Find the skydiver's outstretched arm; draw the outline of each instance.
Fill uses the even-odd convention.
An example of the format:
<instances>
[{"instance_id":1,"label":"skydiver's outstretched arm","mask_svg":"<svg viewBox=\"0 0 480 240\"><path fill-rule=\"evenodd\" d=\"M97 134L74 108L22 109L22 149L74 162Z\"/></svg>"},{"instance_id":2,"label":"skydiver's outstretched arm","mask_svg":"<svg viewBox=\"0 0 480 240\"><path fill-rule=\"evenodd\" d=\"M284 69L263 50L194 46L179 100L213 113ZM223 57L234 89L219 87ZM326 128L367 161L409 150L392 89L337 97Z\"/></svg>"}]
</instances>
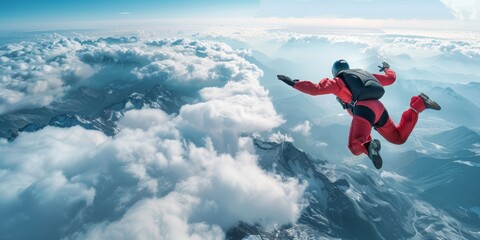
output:
<instances>
[{"instance_id":1,"label":"skydiver's outstretched arm","mask_svg":"<svg viewBox=\"0 0 480 240\"><path fill-rule=\"evenodd\" d=\"M341 98L345 102L351 102L352 98L351 92L348 89L342 80L338 78L331 79L327 78L322 79L318 84L309 81L299 80L292 80L288 77L284 75L278 75L277 78L282 81L296 89L304 93L312 95L318 95L333 94Z\"/></svg>"},{"instance_id":2,"label":"skydiver's outstretched arm","mask_svg":"<svg viewBox=\"0 0 480 240\"><path fill-rule=\"evenodd\" d=\"M385 69L385 74L373 74L374 77L378 79L383 86L387 86L392 84L395 82L396 78L396 73L391 69Z\"/></svg>"},{"instance_id":3,"label":"skydiver's outstretched arm","mask_svg":"<svg viewBox=\"0 0 480 240\"><path fill-rule=\"evenodd\" d=\"M342 86L339 86L338 81L334 79L324 78L318 84L310 82L311 81L299 81L295 83L293 87L298 90L304 93L306 93L312 95L336 94L340 91Z\"/></svg>"},{"instance_id":4,"label":"skydiver's outstretched arm","mask_svg":"<svg viewBox=\"0 0 480 240\"><path fill-rule=\"evenodd\" d=\"M382 62L382 66L377 66L380 68L379 71L382 72L382 71L386 73L384 74L373 74L374 77L378 79L380 83L384 86L386 86L390 85L394 83L396 79L396 73L391 69L389 64L385 62Z\"/></svg>"}]
</instances>

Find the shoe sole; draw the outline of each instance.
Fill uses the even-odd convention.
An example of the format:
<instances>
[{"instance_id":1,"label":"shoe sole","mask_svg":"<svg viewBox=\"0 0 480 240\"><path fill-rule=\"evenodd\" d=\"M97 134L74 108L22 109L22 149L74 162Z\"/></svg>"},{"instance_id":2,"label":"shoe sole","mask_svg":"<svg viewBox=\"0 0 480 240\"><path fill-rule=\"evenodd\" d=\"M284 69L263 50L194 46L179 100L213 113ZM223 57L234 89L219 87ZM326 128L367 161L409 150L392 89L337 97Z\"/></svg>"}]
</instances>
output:
<instances>
[{"instance_id":1,"label":"shoe sole","mask_svg":"<svg viewBox=\"0 0 480 240\"><path fill-rule=\"evenodd\" d=\"M369 152L373 153L374 154L369 154L369 157L372 161L376 169L380 169L382 167L383 163L383 161L379 153L379 152L381 149L381 145L379 140L375 139L373 139L370 143L369 148Z\"/></svg>"},{"instance_id":2,"label":"shoe sole","mask_svg":"<svg viewBox=\"0 0 480 240\"><path fill-rule=\"evenodd\" d=\"M425 105L426 108L428 109L441 110L441 108L438 103L437 103L429 98L426 94L422 93L421 92L418 96L424 101Z\"/></svg>"}]
</instances>

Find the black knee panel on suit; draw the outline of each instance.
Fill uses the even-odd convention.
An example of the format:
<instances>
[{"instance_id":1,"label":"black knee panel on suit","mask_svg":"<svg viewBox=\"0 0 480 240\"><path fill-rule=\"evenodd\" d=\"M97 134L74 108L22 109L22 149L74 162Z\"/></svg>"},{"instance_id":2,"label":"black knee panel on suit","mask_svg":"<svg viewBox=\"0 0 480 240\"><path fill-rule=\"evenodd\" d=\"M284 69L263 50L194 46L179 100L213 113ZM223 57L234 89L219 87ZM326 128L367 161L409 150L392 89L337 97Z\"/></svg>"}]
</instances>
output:
<instances>
[{"instance_id":1,"label":"black knee panel on suit","mask_svg":"<svg viewBox=\"0 0 480 240\"><path fill-rule=\"evenodd\" d=\"M384 126L387 122L389 118L389 113L385 110L384 110L380 118L376 123L375 120L375 115L373 111L369 108L365 106L360 105L356 105L352 110L353 115L362 117L363 118L370 122L371 125L375 128L379 128Z\"/></svg>"},{"instance_id":2,"label":"black knee panel on suit","mask_svg":"<svg viewBox=\"0 0 480 240\"><path fill-rule=\"evenodd\" d=\"M384 126L388 121L389 117L389 115L386 109L385 109L380 118L374 125L375 128L380 128Z\"/></svg>"}]
</instances>

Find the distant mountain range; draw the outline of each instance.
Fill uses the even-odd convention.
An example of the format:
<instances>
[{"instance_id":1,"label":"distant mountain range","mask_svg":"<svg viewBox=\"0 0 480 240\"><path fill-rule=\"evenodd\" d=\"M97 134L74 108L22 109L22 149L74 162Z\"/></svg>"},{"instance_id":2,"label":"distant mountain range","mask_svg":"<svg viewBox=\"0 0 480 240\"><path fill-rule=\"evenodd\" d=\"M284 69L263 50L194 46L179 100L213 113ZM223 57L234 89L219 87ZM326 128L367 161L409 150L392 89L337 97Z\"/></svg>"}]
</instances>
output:
<instances>
[{"instance_id":1,"label":"distant mountain range","mask_svg":"<svg viewBox=\"0 0 480 240\"><path fill-rule=\"evenodd\" d=\"M82 115L80 109L78 114L70 113L60 113L51 117L48 123L39 122L35 121L35 118L27 115L23 116L24 122L30 122L20 128L3 129L1 137L6 138L12 141L22 132L33 132L41 129L47 126L52 126L65 128L75 126L80 126L86 129L92 129L101 131L107 135L112 136L118 132L116 125L117 121L123 116L125 112L132 109L153 108L161 109L168 113L178 113L180 107L184 104L184 100L176 96L160 85L156 85L151 89L143 93L134 92L124 99L118 102L110 104L99 112L98 117L93 118L89 116ZM75 92L70 100L66 102L68 108L76 109L72 104L73 101L79 106L86 106L95 105L103 100L109 98L104 96L109 94L101 94L99 90L83 87L80 90ZM35 115L42 119L54 113L44 108L38 109ZM13 116L21 115L21 113L15 113L13 114L7 114L1 117L7 120ZM94 107L89 113L96 112ZM54 111L61 112L66 109Z\"/></svg>"}]
</instances>

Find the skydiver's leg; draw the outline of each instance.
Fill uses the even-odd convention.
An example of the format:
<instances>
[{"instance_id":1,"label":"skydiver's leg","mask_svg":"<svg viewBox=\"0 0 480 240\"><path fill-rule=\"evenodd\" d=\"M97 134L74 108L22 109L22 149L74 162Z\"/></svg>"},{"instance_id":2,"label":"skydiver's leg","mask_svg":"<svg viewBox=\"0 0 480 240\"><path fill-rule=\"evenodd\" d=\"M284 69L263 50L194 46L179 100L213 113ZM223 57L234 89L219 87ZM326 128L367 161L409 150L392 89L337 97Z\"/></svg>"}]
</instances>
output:
<instances>
[{"instance_id":1,"label":"skydiver's leg","mask_svg":"<svg viewBox=\"0 0 480 240\"><path fill-rule=\"evenodd\" d=\"M411 98L410 108L403 113L399 124L396 126L391 118L389 117L386 123L381 127L375 129L387 140L392 143L397 144L403 144L407 140L414 128L418 120L418 114L425 109L425 105L422 99L417 96Z\"/></svg>"},{"instance_id":2,"label":"skydiver's leg","mask_svg":"<svg viewBox=\"0 0 480 240\"><path fill-rule=\"evenodd\" d=\"M377 139L372 140L371 133L372 124L373 125L383 119L387 120L388 114L384 116L382 113L386 112L382 103L377 100L367 100L356 103L358 104L351 111L353 115L352 125L351 127L349 139L349 148L353 154L357 155L364 153L371 159L376 169L381 169L383 162L380 154L381 144Z\"/></svg>"},{"instance_id":3,"label":"skydiver's leg","mask_svg":"<svg viewBox=\"0 0 480 240\"><path fill-rule=\"evenodd\" d=\"M349 142L348 146L351 152L355 155L359 155L363 153L368 155L368 151L365 144L370 142L372 138L370 135L372 127L369 121L364 118L360 116L354 115L352 121L349 136Z\"/></svg>"}]
</instances>

